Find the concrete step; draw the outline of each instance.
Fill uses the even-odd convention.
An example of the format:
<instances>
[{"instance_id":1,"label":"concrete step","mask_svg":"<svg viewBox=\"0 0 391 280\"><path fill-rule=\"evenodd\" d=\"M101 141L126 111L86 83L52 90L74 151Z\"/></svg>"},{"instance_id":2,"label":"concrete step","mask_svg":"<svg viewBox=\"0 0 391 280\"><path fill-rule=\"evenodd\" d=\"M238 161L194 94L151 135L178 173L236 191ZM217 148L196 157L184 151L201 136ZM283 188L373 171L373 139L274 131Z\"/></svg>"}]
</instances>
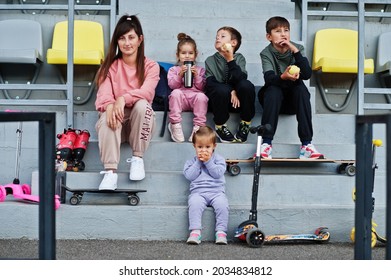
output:
<instances>
[{"instance_id":1,"label":"concrete step","mask_svg":"<svg viewBox=\"0 0 391 280\"><path fill-rule=\"evenodd\" d=\"M114 205L107 206L97 205L62 205L56 212L56 239L113 239L136 240L172 240L185 241L188 235L188 227L187 206L174 206L152 205L142 206ZM333 242L350 242L350 232L354 224L354 205L348 206L334 207L327 205L308 205L304 207L269 206L259 205L258 210L258 226L265 234L288 233L312 233L318 226L328 226ZM0 221L3 229L0 234L1 239L14 238L38 239L38 206L11 200L0 203ZM249 207L231 206L228 230L228 238L232 241L235 230L240 223L249 219ZM212 208L206 208L203 217L203 240L208 241L214 240L214 214ZM374 220L379 221L384 221L384 208L378 207L374 214ZM384 224L379 222L378 232L384 232Z\"/></svg>"},{"instance_id":2,"label":"concrete step","mask_svg":"<svg viewBox=\"0 0 391 280\"><path fill-rule=\"evenodd\" d=\"M266 205L270 206L275 205L294 205L298 207L311 204L318 204L338 206L352 205L352 192L355 182L355 178L345 175L335 175L325 174L321 175L301 174L270 174L261 174L259 182L258 199L259 205ZM143 189L148 192L139 194L141 205L163 205L168 206L183 205L187 205L189 183L185 178L181 172L147 172L145 180L139 181L129 181L128 172L119 172L118 189ZM252 173L241 173L239 176L225 175L226 183L226 191L230 205L250 205L254 178ZM66 181L67 187L71 189L97 189L103 176L96 172L67 172ZM87 204L91 205L100 204L123 204L126 200L126 195L122 194L107 194L85 193L83 197L82 204ZM68 203L72 193L67 191L66 198L66 203ZM35 185L32 190L36 191Z\"/></svg>"}]
</instances>

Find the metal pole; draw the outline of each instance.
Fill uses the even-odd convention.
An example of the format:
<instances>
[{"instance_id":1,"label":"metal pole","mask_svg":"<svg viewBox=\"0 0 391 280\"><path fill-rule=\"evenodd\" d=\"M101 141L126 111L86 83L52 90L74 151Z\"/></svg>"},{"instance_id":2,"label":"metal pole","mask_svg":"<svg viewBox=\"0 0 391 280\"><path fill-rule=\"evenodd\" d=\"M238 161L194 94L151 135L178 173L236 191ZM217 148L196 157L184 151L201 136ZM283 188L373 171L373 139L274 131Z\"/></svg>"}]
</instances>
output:
<instances>
[{"instance_id":1,"label":"metal pole","mask_svg":"<svg viewBox=\"0 0 391 280\"><path fill-rule=\"evenodd\" d=\"M355 220L355 259L371 259L371 239L372 217L372 194L370 186L371 186L372 174L371 164L372 162L371 158L372 138L372 124L356 122L356 165L357 169L356 178L356 197Z\"/></svg>"},{"instance_id":2,"label":"metal pole","mask_svg":"<svg viewBox=\"0 0 391 280\"><path fill-rule=\"evenodd\" d=\"M365 103L364 96L364 71L365 47L364 49L365 43L365 1L358 1L358 76L357 99L357 115L364 115L364 101Z\"/></svg>"},{"instance_id":3,"label":"metal pole","mask_svg":"<svg viewBox=\"0 0 391 280\"><path fill-rule=\"evenodd\" d=\"M39 208L39 259L51 260L55 259L56 253L56 233L55 229L56 224L55 215L55 169L54 165L55 151L55 113L47 113L44 119L39 121L39 195L40 199Z\"/></svg>"}]
</instances>

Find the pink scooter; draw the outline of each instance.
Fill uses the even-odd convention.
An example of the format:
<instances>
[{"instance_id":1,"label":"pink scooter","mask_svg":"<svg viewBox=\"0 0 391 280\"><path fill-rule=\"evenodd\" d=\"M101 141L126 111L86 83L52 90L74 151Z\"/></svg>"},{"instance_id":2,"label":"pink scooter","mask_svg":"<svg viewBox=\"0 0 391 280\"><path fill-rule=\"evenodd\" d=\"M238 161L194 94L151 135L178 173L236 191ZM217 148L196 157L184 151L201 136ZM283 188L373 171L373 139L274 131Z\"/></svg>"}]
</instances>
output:
<instances>
[{"instance_id":1,"label":"pink scooter","mask_svg":"<svg viewBox=\"0 0 391 280\"><path fill-rule=\"evenodd\" d=\"M18 128L16 132L18 134L17 141L16 159L15 174L15 178L11 184L4 185L0 185L0 202L3 202L8 194L12 194L15 198L30 202L39 203L39 196L31 194L31 187L26 184L21 185L19 179L20 159L21 149L22 127L22 122L20 122ZM60 203L59 196L55 194L55 209L58 209L60 207Z\"/></svg>"},{"instance_id":2,"label":"pink scooter","mask_svg":"<svg viewBox=\"0 0 391 280\"><path fill-rule=\"evenodd\" d=\"M15 198L35 203L39 203L39 196L31 194L31 189L29 185L25 184L21 185L19 184L15 184L10 184L4 185L0 185L0 202L4 201L6 197L8 194L12 194L14 198ZM57 210L60 206L59 196L55 194L55 209Z\"/></svg>"}]
</instances>

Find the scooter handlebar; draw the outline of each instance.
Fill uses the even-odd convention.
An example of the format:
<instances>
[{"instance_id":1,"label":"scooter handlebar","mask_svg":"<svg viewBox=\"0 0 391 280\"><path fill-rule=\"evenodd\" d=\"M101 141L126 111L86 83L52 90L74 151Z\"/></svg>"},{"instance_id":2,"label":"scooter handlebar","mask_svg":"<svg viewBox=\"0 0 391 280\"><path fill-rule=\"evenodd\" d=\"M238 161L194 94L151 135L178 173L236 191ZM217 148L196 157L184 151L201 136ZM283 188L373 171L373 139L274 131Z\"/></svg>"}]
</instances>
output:
<instances>
[{"instance_id":1,"label":"scooter handlebar","mask_svg":"<svg viewBox=\"0 0 391 280\"><path fill-rule=\"evenodd\" d=\"M272 128L273 127L269 124L264 124L266 125L261 125L254 127L250 127L250 132L253 134L258 133L258 135L262 135L265 133L263 132L270 131Z\"/></svg>"}]
</instances>

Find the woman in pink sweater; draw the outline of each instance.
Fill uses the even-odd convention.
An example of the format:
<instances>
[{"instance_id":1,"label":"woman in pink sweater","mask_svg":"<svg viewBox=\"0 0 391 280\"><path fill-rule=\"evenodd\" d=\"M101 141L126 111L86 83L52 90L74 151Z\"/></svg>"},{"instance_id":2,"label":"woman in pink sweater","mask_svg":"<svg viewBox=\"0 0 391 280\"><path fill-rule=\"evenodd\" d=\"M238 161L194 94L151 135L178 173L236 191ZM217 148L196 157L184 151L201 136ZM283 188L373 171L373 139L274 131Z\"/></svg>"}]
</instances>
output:
<instances>
[{"instance_id":1,"label":"woman in pink sweater","mask_svg":"<svg viewBox=\"0 0 391 280\"><path fill-rule=\"evenodd\" d=\"M145 57L144 52L144 38L142 29L139 19L135 16L124 15L118 21L111 40L108 53L98 73L97 80L98 90L95 105L99 115L99 119L96 124L98 136L100 155L105 170L100 173L105 175L98 189L102 190L107 189L112 190L116 189L118 177L116 172L120 158L120 146L122 142L129 142L133 152L132 157L127 160L131 164L129 180L142 180L145 176L143 156L149 145L152 136L155 120L155 115L151 105L159 78L159 67L157 63Z\"/></svg>"}]
</instances>

